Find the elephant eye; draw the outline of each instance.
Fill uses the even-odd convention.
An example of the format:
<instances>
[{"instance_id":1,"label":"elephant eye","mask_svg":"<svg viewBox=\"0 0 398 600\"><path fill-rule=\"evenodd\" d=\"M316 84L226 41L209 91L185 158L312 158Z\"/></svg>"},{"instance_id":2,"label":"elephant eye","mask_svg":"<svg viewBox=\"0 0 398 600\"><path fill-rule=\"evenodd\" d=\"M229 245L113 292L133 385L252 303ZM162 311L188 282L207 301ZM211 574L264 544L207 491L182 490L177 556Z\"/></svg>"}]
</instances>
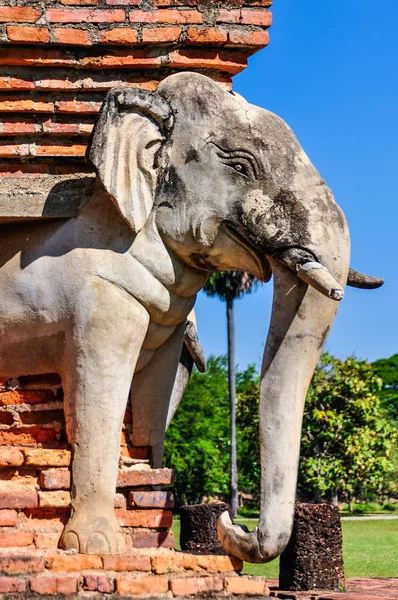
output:
<instances>
[{"instance_id":1,"label":"elephant eye","mask_svg":"<svg viewBox=\"0 0 398 600\"><path fill-rule=\"evenodd\" d=\"M217 149L217 155L221 160L222 163L231 168L236 172L251 180L255 180L258 174L255 158L250 153L242 149L236 150L227 150L219 146L212 142L212 143Z\"/></svg>"},{"instance_id":2,"label":"elephant eye","mask_svg":"<svg viewBox=\"0 0 398 600\"><path fill-rule=\"evenodd\" d=\"M254 170L248 160L241 158L238 160L223 160L223 163L231 167L238 173L250 179L255 179L255 175Z\"/></svg>"}]
</instances>

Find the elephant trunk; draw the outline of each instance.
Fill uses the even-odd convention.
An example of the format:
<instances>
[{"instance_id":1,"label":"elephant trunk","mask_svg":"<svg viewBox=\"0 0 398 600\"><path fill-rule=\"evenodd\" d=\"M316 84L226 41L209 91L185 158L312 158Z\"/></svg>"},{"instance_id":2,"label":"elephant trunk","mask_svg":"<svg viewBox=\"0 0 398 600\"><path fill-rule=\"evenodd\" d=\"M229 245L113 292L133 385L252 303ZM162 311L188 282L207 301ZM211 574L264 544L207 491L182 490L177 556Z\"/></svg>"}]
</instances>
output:
<instances>
[{"instance_id":1,"label":"elephant trunk","mask_svg":"<svg viewBox=\"0 0 398 600\"><path fill-rule=\"evenodd\" d=\"M261 378L259 414L259 429L261 453L261 511L258 525L252 533L232 523L227 512L222 514L217 525L219 537L227 552L249 562L268 562L280 555L289 541L293 522L303 409L308 386L339 305L340 293L335 297L327 292L318 281L310 278L306 281L300 275L301 266L289 264L289 255L282 255L269 258L274 276L274 296L271 322L264 354ZM349 243L348 232L343 232L338 242L333 241L333 248L321 248L317 243L317 255L327 267L325 281L330 283L333 290L335 282L342 291L347 278L349 259Z\"/></svg>"}]
</instances>

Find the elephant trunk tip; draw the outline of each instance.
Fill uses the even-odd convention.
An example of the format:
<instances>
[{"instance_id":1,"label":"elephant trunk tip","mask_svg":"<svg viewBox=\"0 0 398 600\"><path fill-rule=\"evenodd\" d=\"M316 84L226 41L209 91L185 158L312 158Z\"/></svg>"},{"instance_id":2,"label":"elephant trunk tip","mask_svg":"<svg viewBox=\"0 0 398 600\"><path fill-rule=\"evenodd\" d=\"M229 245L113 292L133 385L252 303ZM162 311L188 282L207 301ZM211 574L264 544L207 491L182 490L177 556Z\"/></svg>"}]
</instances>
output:
<instances>
[{"instance_id":1,"label":"elephant trunk tip","mask_svg":"<svg viewBox=\"0 0 398 600\"><path fill-rule=\"evenodd\" d=\"M226 511L219 516L217 523L217 530L220 541L227 553L249 563L264 563L272 561L280 555L287 543L289 536L287 536L286 544L275 543L274 540L268 538L263 544L260 544L259 536L260 532L257 526L251 533L246 527L233 523L227 510Z\"/></svg>"}]
</instances>

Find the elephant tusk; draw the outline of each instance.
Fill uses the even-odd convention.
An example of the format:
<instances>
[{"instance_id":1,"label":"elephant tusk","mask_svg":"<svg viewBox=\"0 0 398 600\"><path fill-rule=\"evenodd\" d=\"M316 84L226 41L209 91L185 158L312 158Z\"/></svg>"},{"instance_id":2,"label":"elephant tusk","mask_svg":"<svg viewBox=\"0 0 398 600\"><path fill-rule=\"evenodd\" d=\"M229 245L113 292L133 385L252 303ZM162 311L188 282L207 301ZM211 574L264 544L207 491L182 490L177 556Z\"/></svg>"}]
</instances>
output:
<instances>
[{"instance_id":1,"label":"elephant tusk","mask_svg":"<svg viewBox=\"0 0 398 600\"><path fill-rule=\"evenodd\" d=\"M201 344L200 343L195 325L191 320L187 320L185 331L184 342L187 349L198 369L200 373L204 373L206 370L206 361Z\"/></svg>"},{"instance_id":2,"label":"elephant tusk","mask_svg":"<svg viewBox=\"0 0 398 600\"><path fill-rule=\"evenodd\" d=\"M384 284L384 280L381 278L369 276L350 268L348 274L347 285L358 288L365 289L375 289L380 287Z\"/></svg>"},{"instance_id":3,"label":"elephant tusk","mask_svg":"<svg viewBox=\"0 0 398 600\"><path fill-rule=\"evenodd\" d=\"M298 248L289 248L280 252L273 254L273 258L291 270L295 271L298 277L303 281L314 288L327 297L336 301L341 301L344 296L344 289L337 282L325 266L318 262L309 251Z\"/></svg>"},{"instance_id":4,"label":"elephant tusk","mask_svg":"<svg viewBox=\"0 0 398 600\"><path fill-rule=\"evenodd\" d=\"M299 278L309 285L310 285L326 296L336 301L341 301L344 296L344 290L335 280L327 269L320 263L312 261L302 264L297 270L297 274Z\"/></svg>"}]
</instances>

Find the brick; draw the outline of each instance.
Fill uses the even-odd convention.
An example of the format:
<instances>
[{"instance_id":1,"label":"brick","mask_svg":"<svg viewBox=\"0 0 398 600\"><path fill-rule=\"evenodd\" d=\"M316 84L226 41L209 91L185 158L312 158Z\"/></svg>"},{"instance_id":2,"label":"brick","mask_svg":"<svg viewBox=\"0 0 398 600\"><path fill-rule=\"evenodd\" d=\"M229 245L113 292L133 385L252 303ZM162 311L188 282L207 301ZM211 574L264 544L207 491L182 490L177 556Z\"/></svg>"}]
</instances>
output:
<instances>
[{"instance_id":1,"label":"brick","mask_svg":"<svg viewBox=\"0 0 398 600\"><path fill-rule=\"evenodd\" d=\"M91 45L91 42L88 31L70 28L58 28L53 31L53 37L55 42L60 44L79 45Z\"/></svg>"},{"instance_id":2,"label":"brick","mask_svg":"<svg viewBox=\"0 0 398 600\"><path fill-rule=\"evenodd\" d=\"M0 548L9 547L24 547L33 544L33 534L29 532L17 531L13 531L7 532L0 533Z\"/></svg>"},{"instance_id":3,"label":"brick","mask_svg":"<svg viewBox=\"0 0 398 600\"><path fill-rule=\"evenodd\" d=\"M43 391L36 391L14 390L13 391L1 392L0 395L0 406L27 404L32 405L51 401L55 399L53 392L49 390ZM48 103L18 100L12 105L17 110L24 112L28 111L37 112L41 112L39 108L43 105L48 112L52 112L54 107L53 103ZM0 102L0 110L3 112L7 111L7 106L3 106L4 102Z\"/></svg>"},{"instance_id":4,"label":"brick","mask_svg":"<svg viewBox=\"0 0 398 600\"><path fill-rule=\"evenodd\" d=\"M193 27L189 27L187 31L186 43L191 44L204 44L221 45L227 41L227 33L215 28L207 28L201 27L197 28Z\"/></svg>"},{"instance_id":5,"label":"brick","mask_svg":"<svg viewBox=\"0 0 398 600\"><path fill-rule=\"evenodd\" d=\"M61 533L71 514L70 508L34 508L32 509L26 509L23 514L19 514L19 521L20 525L24 530L36 533Z\"/></svg>"},{"instance_id":6,"label":"brick","mask_svg":"<svg viewBox=\"0 0 398 600\"><path fill-rule=\"evenodd\" d=\"M85 155L87 146L82 144L78 144L66 143L64 145L60 144L54 144L45 142L41 144L37 143L31 153L32 156L60 156L71 157L79 156L84 157Z\"/></svg>"},{"instance_id":7,"label":"brick","mask_svg":"<svg viewBox=\"0 0 398 600\"><path fill-rule=\"evenodd\" d=\"M69 595L77 592L78 581L78 577L36 577L30 579L30 587L31 591L40 594L54 594Z\"/></svg>"},{"instance_id":8,"label":"brick","mask_svg":"<svg viewBox=\"0 0 398 600\"><path fill-rule=\"evenodd\" d=\"M37 132L36 131L35 124L35 120L29 121L27 117L21 116L16 117L11 117L4 119L3 117L0 124L0 135L23 135Z\"/></svg>"},{"instance_id":9,"label":"brick","mask_svg":"<svg viewBox=\"0 0 398 600\"><path fill-rule=\"evenodd\" d=\"M219 573L236 571L240 571L244 568L241 560L232 556L214 555L200 555L184 553L171 553L169 554L159 555L151 558L152 572L159 574L163 574L180 570L193 571L199 573Z\"/></svg>"},{"instance_id":10,"label":"brick","mask_svg":"<svg viewBox=\"0 0 398 600\"><path fill-rule=\"evenodd\" d=\"M175 504L173 492L168 491L130 491L128 498L129 506L143 508L173 508Z\"/></svg>"},{"instance_id":11,"label":"brick","mask_svg":"<svg viewBox=\"0 0 398 600\"><path fill-rule=\"evenodd\" d=\"M226 591L237 595L241 594L252 595L257 594L261 595L265 594L269 595L269 590L266 579L261 577L236 576L234 577L225 577L224 582L224 587Z\"/></svg>"},{"instance_id":12,"label":"brick","mask_svg":"<svg viewBox=\"0 0 398 600\"><path fill-rule=\"evenodd\" d=\"M3 492L0 495L0 509L20 509L33 508L38 506L38 496L36 491L27 491Z\"/></svg>"},{"instance_id":13,"label":"brick","mask_svg":"<svg viewBox=\"0 0 398 600\"><path fill-rule=\"evenodd\" d=\"M120 471L118 476L117 487L131 487L159 485L168 485L172 483L173 475L172 469L164 468L159 469L139 470Z\"/></svg>"},{"instance_id":14,"label":"brick","mask_svg":"<svg viewBox=\"0 0 398 600\"><path fill-rule=\"evenodd\" d=\"M72 81L70 80L59 78L60 79L53 78L55 79L35 79L34 85L38 90L61 91L67 90L82 89L82 84L81 80Z\"/></svg>"},{"instance_id":15,"label":"brick","mask_svg":"<svg viewBox=\"0 0 398 600\"><path fill-rule=\"evenodd\" d=\"M22 452L16 448L12 447L0 447L0 467L4 467L21 466L24 461L24 456Z\"/></svg>"},{"instance_id":16,"label":"brick","mask_svg":"<svg viewBox=\"0 0 398 600\"><path fill-rule=\"evenodd\" d=\"M8 554L6 555L0 554L0 572L13 574L36 573L44 571L44 557L30 556L25 554L21 555L12 555Z\"/></svg>"},{"instance_id":17,"label":"brick","mask_svg":"<svg viewBox=\"0 0 398 600\"><path fill-rule=\"evenodd\" d=\"M99 0L59 0L61 4L66 5L75 5L79 6L86 5L97 5L99 2Z\"/></svg>"},{"instance_id":18,"label":"brick","mask_svg":"<svg viewBox=\"0 0 398 600\"><path fill-rule=\"evenodd\" d=\"M125 5L125 6L129 5L131 6L132 5L137 6L141 4L141 0L105 0L107 5Z\"/></svg>"},{"instance_id":19,"label":"brick","mask_svg":"<svg viewBox=\"0 0 398 600\"><path fill-rule=\"evenodd\" d=\"M230 53L216 52L212 50L187 49L185 50L181 49L170 53L168 66L169 68L212 69L216 69L230 74L235 75L242 71L247 65L247 57L242 53Z\"/></svg>"},{"instance_id":20,"label":"brick","mask_svg":"<svg viewBox=\"0 0 398 600\"><path fill-rule=\"evenodd\" d=\"M68 450L42 449L22 449L25 456L25 465L41 467L48 467L53 466L60 467L69 466L71 462L71 452Z\"/></svg>"},{"instance_id":21,"label":"brick","mask_svg":"<svg viewBox=\"0 0 398 600\"><path fill-rule=\"evenodd\" d=\"M57 444L59 440L60 434L53 429L33 427L20 427L7 430L0 431L0 445L6 445L4 444L15 445L35 446L38 444ZM26 155L25 146L27 145L22 145L17 148L16 154L22 155ZM27 154L32 155L30 148ZM4 155L4 154L0 148L0 155Z\"/></svg>"},{"instance_id":22,"label":"brick","mask_svg":"<svg viewBox=\"0 0 398 600\"><path fill-rule=\"evenodd\" d=\"M131 447L131 445L128 449L128 456L130 456L130 458L139 459L150 459L151 457L151 448L147 446L137 446ZM136 84L139 88L139 82L134 81L134 82L130 83L135 86Z\"/></svg>"},{"instance_id":23,"label":"brick","mask_svg":"<svg viewBox=\"0 0 398 600\"><path fill-rule=\"evenodd\" d=\"M166 43L177 42L182 31L181 27L165 27L145 28L144 26L142 33L142 41L145 43L152 43L159 44Z\"/></svg>"},{"instance_id":24,"label":"brick","mask_svg":"<svg viewBox=\"0 0 398 600\"><path fill-rule=\"evenodd\" d=\"M38 487L37 472L30 469L21 468L23 469L8 471L0 473L0 494L13 492L14 493L29 491L35 491Z\"/></svg>"},{"instance_id":25,"label":"brick","mask_svg":"<svg viewBox=\"0 0 398 600\"><path fill-rule=\"evenodd\" d=\"M115 28L105 31L100 31L100 42L103 43L110 44L129 45L137 43L138 39L137 31L134 29L123 27Z\"/></svg>"},{"instance_id":26,"label":"brick","mask_svg":"<svg viewBox=\"0 0 398 600\"><path fill-rule=\"evenodd\" d=\"M6 410L0 410L0 424L3 425L12 425L14 422L14 417L13 413Z\"/></svg>"},{"instance_id":27,"label":"brick","mask_svg":"<svg viewBox=\"0 0 398 600\"><path fill-rule=\"evenodd\" d=\"M40 12L33 8L29 7L10 7L0 6L0 22L30 22L28 23L36 22L40 16Z\"/></svg>"},{"instance_id":28,"label":"brick","mask_svg":"<svg viewBox=\"0 0 398 600\"><path fill-rule=\"evenodd\" d=\"M105 68L124 68L147 69L152 69L159 68L162 64L162 56L148 56L146 52L141 52L138 50L128 53L116 49L103 56L93 56L95 57L85 56L80 61L81 68L94 68L98 69Z\"/></svg>"},{"instance_id":29,"label":"brick","mask_svg":"<svg viewBox=\"0 0 398 600\"><path fill-rule=\"evenodd\" d=\"M0 594L17 593L26 592L26 582L23 578L7 577L0 577Z\"/></svg>"},{"instance_id":30,"label":"brick","mask_svg":"<svg viewBox=\"0 0 398 600\"><path fill-rule=\"evenodd\" d=\"M257 25L267 27L271 26L272 22L272 14L270 11L263 9L220 9L217 18L217 23L227 23L247 25Z\"/></svg>"},{"instance_id":31,"label":"brick","mask_svg":"<svg viewBox=\"0 0 398 600\"><path fill-rule=\"evenodd\" d=\"M113 593L115 588L114 580L108 576L106 575L101 575L99 576L98 577L98 584L97 588L98 592L105 593Z\"/></svg>"},{"instance_id":32,"label":"brick","mask_svg":"<svg viewBox=\"0 0 398 600\"><path fill-rule=\"evenodd\" d=\"M213 576L211 577L207 577L177 578L170 580L170 589L175 596L184 596L193 595L198 593L219 592L223 591L223 582L221 577Z\"/></svg>"},{"instance_id":33,"label":"brick","mask_svg":"<svg viewBox=\"0 0 398 600\"><path fill-rule=\"evenodd\" d=\"M10 510L4 509L6 510L0 510L0 527L12 527L16 525L17 523L17 512L14 510L8 509Z\"/></svg>"},{"instance_id":34,"label":"brick","mask_svg":"<svg viewBox=\"0 0 398 600\"><path fill-rule=\"evenodd\" d=\"M0 76L0 90L30 90L35 87L33 81L23 78L12 77L4 76Z\"/></svg>"},{"instance_id":35,"label":"brick","mask_svg":"<svg viewBox=\"0 0 398 600\"><path fill-rule=\"evenodd\" d=\"M93 575L85 575L84 578L83 589L87 591L96 591L104 593L114 593L114 583L113 579L106 575L99 575L101 576Z\"/></svg>"},{"instance_id":36,"label":"brick","mask_svg":"<svg viewBox=\"0 0 398 600\"><path fill-rule=\"evenodd\" d=\"M268 31L231 31L228 35L228 43L232 45L257 46L264 47L268 45L269 41L269 35Z\"/></svg>"},{"instance_id":37,"label":"brick","mask_svg":"<svg viewBox=\"0 0 398 600\"><path fill-rule=\"evenodd\" d=\"M58 571L67 572L84 570L89 569L102 569L102 560L100 556L78 554L74 555L58 554L45 558L45 564L46 568L53 571Z\"/></svg>"},{"instance_id":38,"label":"brick","mask_svg":"<svg viewBox=\"0 0 398 600\"><path fill-rule=\"evenodd\" d=\"M60 537L60 533L49 533L39 532L35 534L34 541L36 548L41 549L56 550L58 547Z\"/></svg>"},{"instance_id":39,"label":"brick","mask_svg":"<svg viewBox=\"0 0 398 600\"><path fill-rule=\"evenodd\" d=\"M18 156L27 156L29 153L29 148L27 144L10 144L0 141L0 158L6 158ZM13 444L15 441L15 435L11 434L7 431L2 431L0 434L0 444ZM26 441L24 440L18 439L17 443L22 441Z\"/></svg>"},{"instance_id":40,"label":"brick","mask_svg":"<svg viewBox=\"0 0 398 600\"><path fill-rule=\"evenodd\" d=\"M46 11L47 20L51 23L99 23L122 22L125 20L125 11L120 9L106 9L102 10L94 9L73 9L51 8Z\"/></svg>"},{"instance_id":41,"label":"brick","mask_svg":"<svg viewBox=\"0 0 398 600\"><path fill-rule=\"evenodd\" d=\"M33 165L17 163L11 163L9 162L5 164L0 164L0 177L8 177L23 176L34 177L39 176L44 173L48 173L48 165L41 164L39 165Z\"/></svg>"},{"instance_id":42,"label":"brick","mask_svg":"<svg viewBox=\"0 0 398 600\"><path fill-rule=\"evenodd\" d=\"M19 43L47 43L49 40L49 33L47 28L39 27L27 27L7 26L7 36L9 41Z\"/></svg>"},{"instance_id":43,"label":"brick","mask_svg":"<svg viewBox=\"0 0 398 600\"><path fill-rule=\"evenodd\" d=\"M61 489L66 490L70 489L71 481L71 474L69 470L65 468L52 468L45 470L41 471L39 477L39 481L40 487L49 490L59 490Z\"/></svg>"},{"instance_id":44,"label":"brick","mask_svg":"<svg viewBox=\"0 0 398 600\"><path fill-rule=\"evenodd\" d=\"M149 556L142 556L116 555L103 556L103 567L105 570L116 571L151 571L151 560Z\"/></svg>"},{"instance_id":45,"label":"brick","mask_svg":"<svg viewBox=\"0 0 398 600\"><path fill-rule=\"evenodd\" d=\"M120 594L164 594L168 592L169 587L167 578L162 576L152 575L145 576L136 577L128 576L118 576L115 578L116 582L116 591Z\"/></svg>"},{"instance_id":46,"label":"brick","mask_svg":"<svg viewBox=\"0 0 398 600\"><path fill-rule=\"evenodd\" d=\"M71 503L71 499L70 492L64 491L58 491L46 492L38 491L39 502L39 506L45 508L56 508L69 507Z\"/></svg>"},{"instance_id":47,"label":"brick","mask_svg":"<svg viewBox=\"0 0 398 600\"><path fill-rule=\"evenodd\" d=\"M160 9L153 12L138 10L134 10L130 12L130 21L136 23L160 23L176 25L177 24L199 24L203 23L203 15L197 10L187 10L165 9Z\"/></svg>"},{"instance_id":48,"label":"brick","mask_svg":"<svg viewBox=\"0 0 398 600\"><path fill-rule=\"evenodd\" d=\"M44 133L62 135L89 135L93 128L93 123L81 122L62 122L51 119L46 119L48 120L43 121L41 125Z\"/></svg>"},{"instance_id":49,"label":"brick","mask_svg":"<svg viewBox=\"0 0 398 600\"><path fill-rule=\"evenodd\" d=\"M170 528L172 525L172 511L158 510L154 510L116 510L117 519L121 526L128 527L160 528Z\"/></svg>"},{"instance_id":50,"label":"brick","mask_svg":"<svg viewBox=\"0 0 398 600\"><path fill-rule=\"evenodd\" d=\"M161 547L166 548L175 548L175 542L174 535L172 531L159 531L137 530L130 536L132 547L135 548L157 548Z\"/></svg>"},{"instance_id":51,"label":"brick","mask_svg":"<svg viewBox=\"0 0 398 600\"><path fill-rule=\"evenodd\" d=\"M33 425L31 424L41 425L55 423L64 423L64 410L38 410L36 411L29 411L20 413L20 418L21 422L25 425Z\"/></svg>"},{"instance_id":52,"label":"brick","mask_svg":"<svg viewBox=\"0 0 398 600\"><path fill-rule=\"evenodd\" d=\"M16 100L4 100L0 101L0 112L53 112L54 108L54 104L51 102L38 102L34 100L23 100L20 99ZM16 397L19 395L23 396L22 392L5 392L0 395L0 404L22 404L24 400L20 402L12 401L7 403L7 398L12 399L12 395ZM32 397L36 395L36 392L28 392ZM29 396L26 395L25 398ZM38 401L33 403L40 402Z\"/></svg>"},{"instance_id":53,"label":"brick","mask_svg":"<svg viewBox=\"0 0 398 600\"><path fill-rule=\"evenodd\" d=\"M93 114L97 114L101 108L102 102L90 101L82 101L72 100L70 101L60 101L56 102L56 111L59 113Z\"/></svg>"}]
</instances>

